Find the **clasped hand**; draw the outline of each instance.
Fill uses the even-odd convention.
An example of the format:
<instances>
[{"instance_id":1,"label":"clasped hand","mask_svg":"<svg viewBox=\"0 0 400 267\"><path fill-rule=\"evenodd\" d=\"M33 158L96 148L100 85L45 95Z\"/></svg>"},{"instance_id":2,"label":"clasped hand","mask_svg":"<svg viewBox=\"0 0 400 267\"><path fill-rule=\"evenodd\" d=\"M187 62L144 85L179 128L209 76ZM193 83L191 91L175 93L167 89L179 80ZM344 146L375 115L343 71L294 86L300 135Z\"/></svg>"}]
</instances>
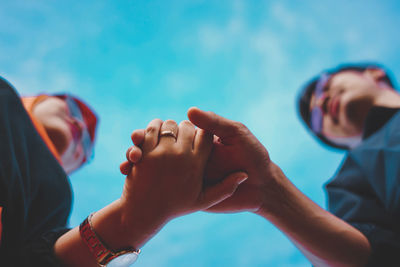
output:
<instances>
[{"instance_id":1,"label":"clasped hand","mask_svg":"<svg viewBox=\"0 0 400 267\"><path fill-rule=\"evenodd\" d=\"M205 112L193 107L188 112L189 121L182 121L179 126L173 121L152 120L146 130L135 130L131 135L134 145L127 150L127 161L123 162L120 167L122 173L128 175L124 195L131 205L144 202L150 213L158 213L164 222L181 215L199 210L204 210L212 212L231 212L246 211L259 212L266 202L265 197L274 182L274 165L270 160L267 150L243 124L226 119L211 112ZM166 130L177 132L177 139L171 136L160 136L160 132ZM242 183L248 177L247 181Z\"/></svg>"},{"instance_id":2,"label":"clasped hand","mask_svg":"<svg viewBox=\"0 0 400 267\"><path fill-rule=\"evenodd\" d=\"M219 203L233 194L240 183L247 179L247 174L241 172L235 173L216 183L207 185L203 179L206 165L213 147L213 134L201 129L196 129L190 121L183 121L178 125L172 120L162 121L157 119L150 122L146 130L137 130L132 133L132 140L137 145L127 151L127 158L136 164L126 162L121 165L121 170L127 177L121 199L125 205L126 214L131 214L137 222L138 218L147 224L155 224L154 228L158 228L173 218L195 211L207 209ZM159 134L166 131L173 134L163 136Z\"/></svg>"}]
</instances>

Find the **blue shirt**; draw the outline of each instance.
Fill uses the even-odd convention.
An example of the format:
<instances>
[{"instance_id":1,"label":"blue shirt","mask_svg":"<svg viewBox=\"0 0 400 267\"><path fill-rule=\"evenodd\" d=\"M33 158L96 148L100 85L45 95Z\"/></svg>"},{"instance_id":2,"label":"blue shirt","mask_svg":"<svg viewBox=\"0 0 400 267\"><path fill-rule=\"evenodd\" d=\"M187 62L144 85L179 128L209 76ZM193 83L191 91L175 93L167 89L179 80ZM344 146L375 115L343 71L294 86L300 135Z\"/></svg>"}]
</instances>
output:
<instances>
[{"instance_id":1,"label":"blue shirt","mask_svg":"<svg viewBox=\"0 0 400 267\"><path fill-rule=\"evenodd\" d=\"M328 208L332 213L346 221L362 232L368 239L371 245L372 251L369 261L368 266L400 266L400 111L396 109L374 108L370 113L366 122L363 142L357 147L349 151L346 157L334 178L326 184L326 188L328 196Z\"/></svg>"}]
</instances>

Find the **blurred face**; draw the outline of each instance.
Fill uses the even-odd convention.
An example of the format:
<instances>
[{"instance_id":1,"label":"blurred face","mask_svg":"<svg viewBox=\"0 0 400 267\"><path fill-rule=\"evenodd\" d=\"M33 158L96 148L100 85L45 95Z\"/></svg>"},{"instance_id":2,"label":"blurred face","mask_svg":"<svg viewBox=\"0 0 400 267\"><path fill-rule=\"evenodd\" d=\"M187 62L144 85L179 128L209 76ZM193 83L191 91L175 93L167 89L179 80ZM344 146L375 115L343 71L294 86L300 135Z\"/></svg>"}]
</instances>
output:
<instances>
[{"instance_id":1,"label":"blurred face","mask_svg":"<svg viewBox=\"0 0 400 267\"><path fill-rule=\"evenodd\" d=\"M33 110L33 114L43 125L50 138L61 156L62 164L67 173L69 173L81 166L85 158L85 155L81 140L83 130L86 127L83 122L73 117L66 101L57 97L50 97L37 104Z\"/></svg>"},{"instance_id":2,"label":"blurred face","mask_svg":"<svg viewBox=\"0 0 400 267\"><path fill-rule=\"evenodd\" d=\"M321 133L327 137L350 137L359 136L362 132L366 117L374 102L374 100L380 90L378 82L367 72L345 71L331 75L324 85L320 94L314 92L310 102L310 109L312 112L319 108L322 124ZM312 119L314 119L312 113Z\"/></svg>"}]
</instances>

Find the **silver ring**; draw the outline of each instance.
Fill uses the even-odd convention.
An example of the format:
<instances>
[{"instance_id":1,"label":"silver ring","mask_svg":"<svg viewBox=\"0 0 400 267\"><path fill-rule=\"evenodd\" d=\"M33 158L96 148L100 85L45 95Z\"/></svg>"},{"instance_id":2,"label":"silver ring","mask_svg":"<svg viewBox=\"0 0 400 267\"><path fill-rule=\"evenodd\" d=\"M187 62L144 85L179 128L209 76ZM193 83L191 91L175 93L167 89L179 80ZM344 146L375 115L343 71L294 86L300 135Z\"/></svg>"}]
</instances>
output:
<instances>
[{"instance_id":1,"label":"silver ring","mask_svg":"<svg viewBox=\"0 0 400 267\"><path fill-rule=\"evenodd\" d=\"M159 133L161 134L159 136L161 137L166 136L170 136L174 138L176 141L177 139L177 137L175 133L171 130L165 130Z\"/></svg>"}]
</instances>

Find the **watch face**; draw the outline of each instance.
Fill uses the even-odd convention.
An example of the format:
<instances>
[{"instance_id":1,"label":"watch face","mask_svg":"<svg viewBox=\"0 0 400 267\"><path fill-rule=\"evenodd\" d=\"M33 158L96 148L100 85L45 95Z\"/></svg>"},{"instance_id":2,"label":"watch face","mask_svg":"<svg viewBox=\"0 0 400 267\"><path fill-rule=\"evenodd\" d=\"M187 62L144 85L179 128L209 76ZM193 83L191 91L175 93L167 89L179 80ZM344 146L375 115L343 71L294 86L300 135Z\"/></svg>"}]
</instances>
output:
<instances>
[{"instance_id":1,"label":"watch face","mask_svg":"<svg viewBox=\"0 0 400 267\"><path fill-rule=\"evenodd\" d=\"M132 265L137 259L138 258L138 254L136 253L128 253L119 256L109 262L106 266L109 267L128 267Z\"/></svg>"}]
</instances>

